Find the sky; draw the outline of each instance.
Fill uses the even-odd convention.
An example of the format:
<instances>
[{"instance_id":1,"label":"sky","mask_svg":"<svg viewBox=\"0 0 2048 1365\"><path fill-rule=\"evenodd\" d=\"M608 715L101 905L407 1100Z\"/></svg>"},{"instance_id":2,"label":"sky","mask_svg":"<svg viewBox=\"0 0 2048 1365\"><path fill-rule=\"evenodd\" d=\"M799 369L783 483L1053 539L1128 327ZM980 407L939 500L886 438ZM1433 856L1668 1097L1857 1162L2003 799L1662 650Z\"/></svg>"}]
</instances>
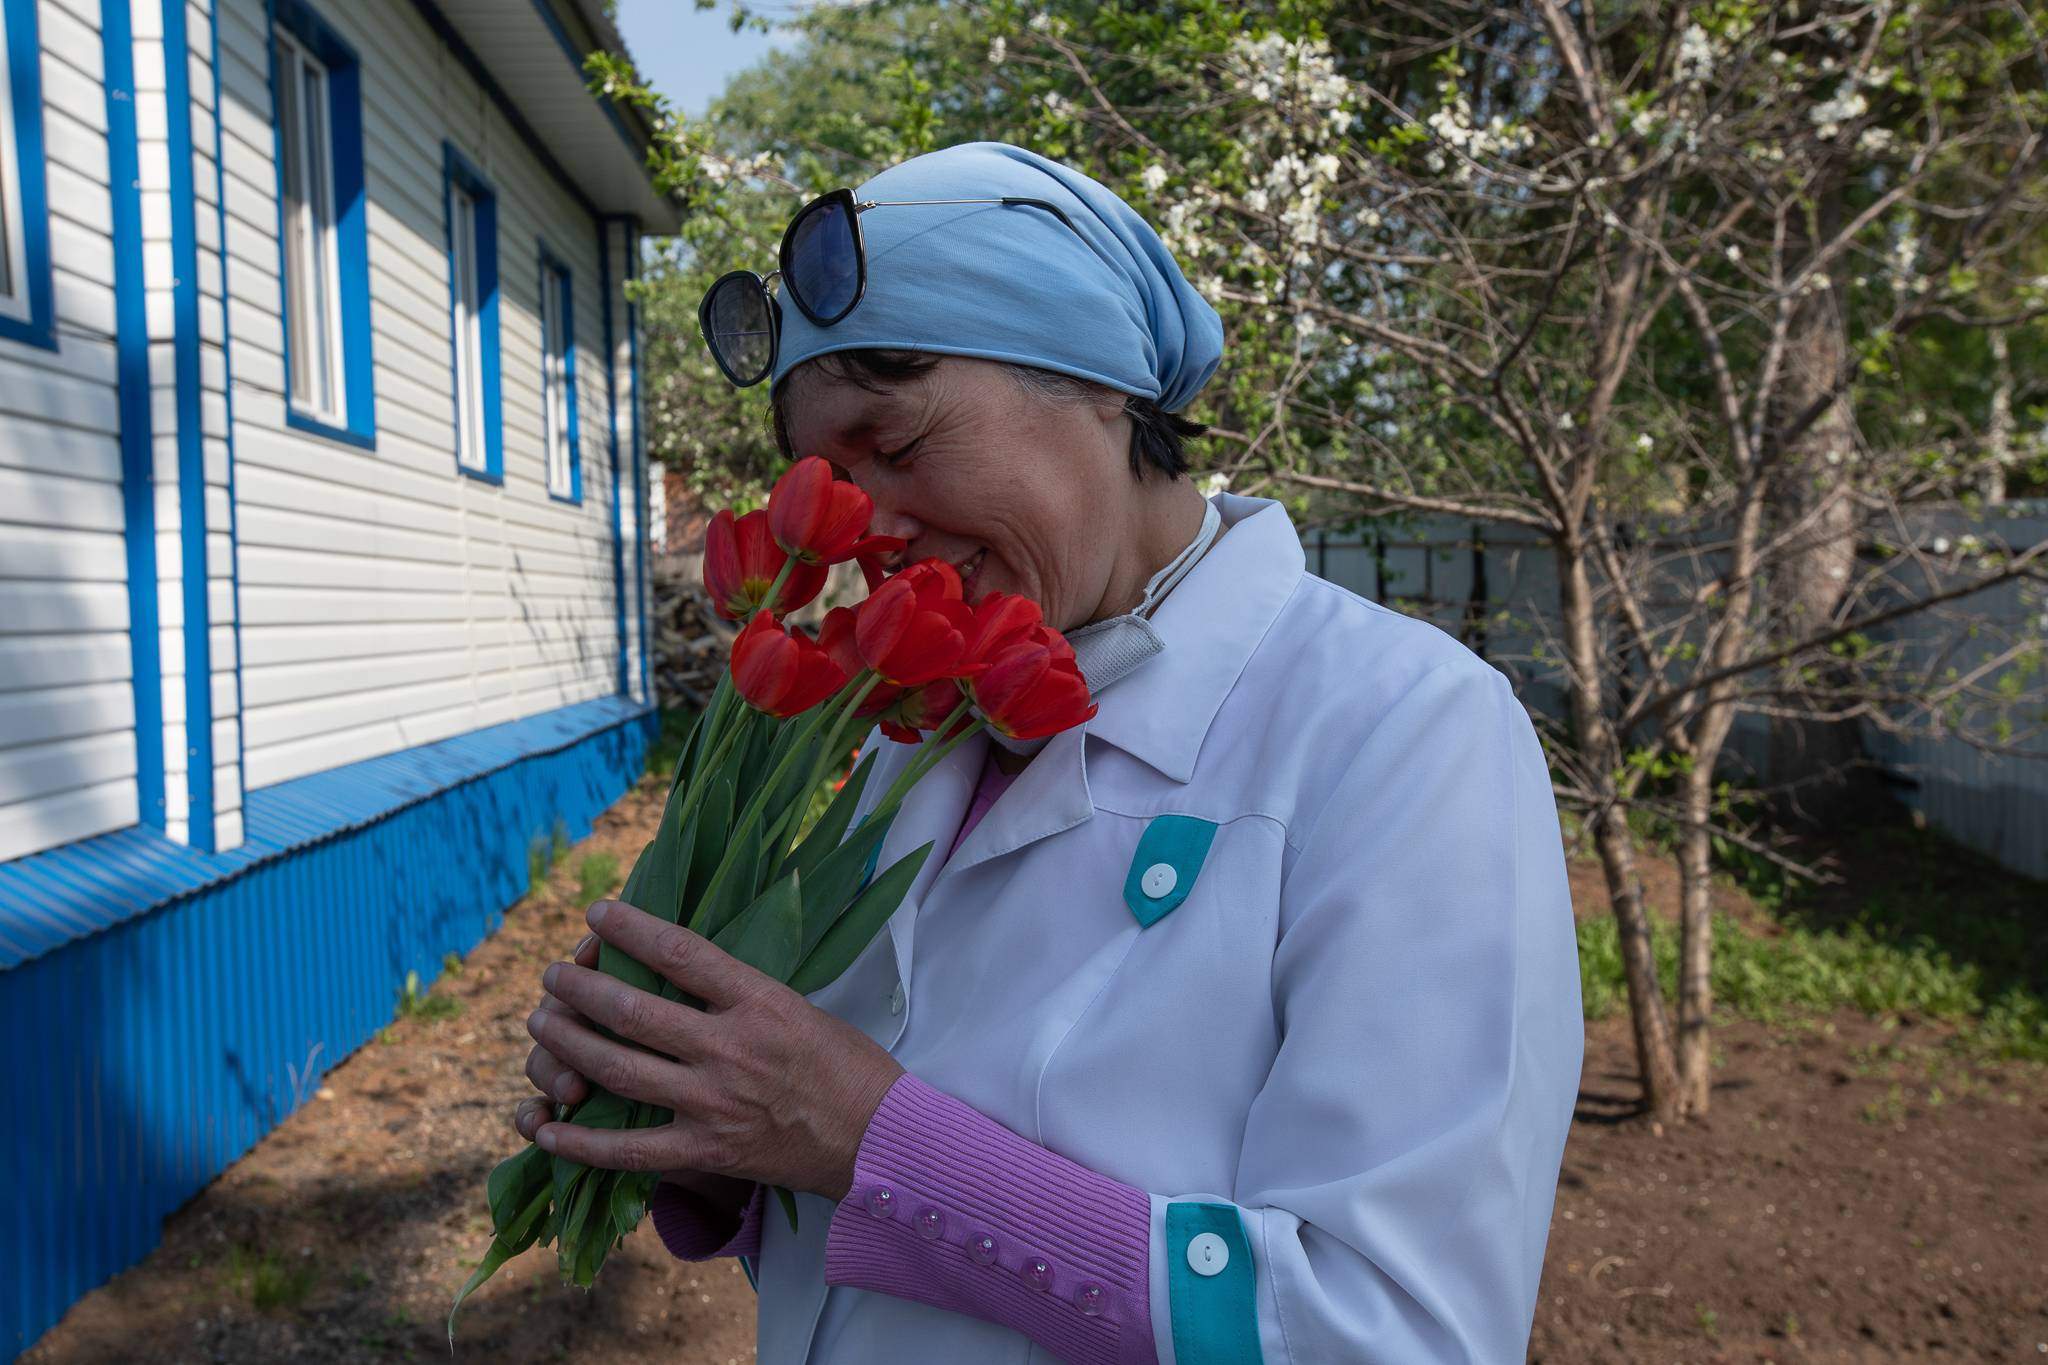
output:
<instances>
[{"instance_id":1,"label":"sky","mask_svg":"<svg viewBox=\"0 0 2048 1365\"><path fill-rule=\"evenodd\" d=\"M789 44L787 36L730 31L728 5L700 11L691 0L620 0L616 20L631 53L642 74L686 116L700 117L731 75L753 64L777 46Z\"/></svg>"}]
</instances>

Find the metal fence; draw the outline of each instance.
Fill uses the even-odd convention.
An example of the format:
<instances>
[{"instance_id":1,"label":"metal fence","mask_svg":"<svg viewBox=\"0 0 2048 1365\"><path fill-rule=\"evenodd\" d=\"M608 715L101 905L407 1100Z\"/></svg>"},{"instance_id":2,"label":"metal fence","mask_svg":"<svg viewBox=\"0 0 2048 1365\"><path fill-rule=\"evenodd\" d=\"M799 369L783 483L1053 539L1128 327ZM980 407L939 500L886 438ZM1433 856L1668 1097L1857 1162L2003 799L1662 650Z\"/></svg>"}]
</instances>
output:
<instances>
[{"instance_id":1,"label":"metal fence","mask_svg":"<svg viewBox=\"0 0 2048 1365\"><path fill-rule=\"evenodd\" d=\"M1563 676L1554 642L1558 633L1558 578L1551 544L1527 528L1434 516L1375 523L1340 534L1311 529L1302 536L1309 570L1370 599L1429 620L1508 673L1526 704L1546 717L1563 715ZM2048 878L2048 735L2020 742L2021 755L1992 754L1952 736L1901 737L1864 722L1864 751L1882 767L1907 804L1954 838L2029 876ZM2016 551L2048 540L2048 500L2002 504L1974 519L1954 506L1916 509L1909 530L1924 547L1974 534L1989 542L1994 535ZM1966 609L2011 633L2048 634L2048 612L2039 589L2014 581L1967 599ZM1768 780L1769 718L1748 711L1737 716L1724 758L1732 777ZM1872 632L1900 646L1909 662L1925 663L1930 646L1915 639L1916 627L1910 621L1894 633ZM1679 608L1649 592L1651 611Z\"/></svg>"}]
</instances>

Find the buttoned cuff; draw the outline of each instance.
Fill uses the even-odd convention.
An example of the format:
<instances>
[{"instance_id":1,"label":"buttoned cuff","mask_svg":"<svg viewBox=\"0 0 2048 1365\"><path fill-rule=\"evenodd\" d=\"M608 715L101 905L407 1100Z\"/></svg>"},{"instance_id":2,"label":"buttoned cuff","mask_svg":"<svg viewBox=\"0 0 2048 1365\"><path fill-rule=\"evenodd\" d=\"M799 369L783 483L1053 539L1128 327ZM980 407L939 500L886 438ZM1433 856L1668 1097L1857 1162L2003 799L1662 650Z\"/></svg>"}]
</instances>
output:
<instances>
[{"instance_id":1,"label":"buttoned cuff","mask_svg":"<svg viewBox=\"0 0 2048 1365\"><path fill-rule=\"evenodd\" d=\"M649 1211L660 1239L672 1254L681 1259L695 1262L725 1256L753 1256L759 1253L766 1186L756 1184L748 1202L738 1212L718 1205L680 1186L665 1181L657 1184L649 1199Z\"/></svg>"},{"instance_id":2,"label":"buttoned cuff","mask_svg":"<svg viewBox=\"0 0 2048 1365\"><path fill-rule=\"evenodd\" d=\"M1150 1309L1151 1206L1148 1195L1019 1136L977 1110L906 1073L897 1079L870 1121L857 1154L852 1188L835 1210L827 1239L825 1281L891 1294L1009 1326L1073 1365L1152 1365L1157 1360Z\"/></svg>"}]
</instances>

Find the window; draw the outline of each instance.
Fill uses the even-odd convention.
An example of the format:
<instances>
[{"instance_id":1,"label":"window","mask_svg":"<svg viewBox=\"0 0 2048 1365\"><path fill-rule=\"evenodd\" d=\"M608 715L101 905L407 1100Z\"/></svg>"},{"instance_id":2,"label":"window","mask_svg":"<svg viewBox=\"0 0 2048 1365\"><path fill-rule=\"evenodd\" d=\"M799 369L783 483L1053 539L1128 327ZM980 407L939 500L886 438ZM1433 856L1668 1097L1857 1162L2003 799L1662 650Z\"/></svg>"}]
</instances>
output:
<instances>
[{"instance_id":1,"label":"window","mask_svg":"<svg viewBox=\"0 0 2048 1365\"><path fill-rule=\"evenodd\" d=\"M543 247L541 257L539 312L542 348L542 386L547 489L552 497L575 502L582 499L574 368L573 301L570 272Z\"/></svg>"},{"instance_id":2,"label":"window","mask_svg":"<svg viewBox=\"0 0 2048 1365\"><path fill-rule=\"evenodd\" d=\"M329 79L326 67L287 34L277 34L275 59L279 85L278 127L282 153L280 173L283 188L285 307L288 337L290 402L308 415L337 424L343 421L338 233L333 195L331 142L329 132Z\"/></svg>"},{"instance_id":3,"label":"window","mask_svg":"<svg viewBox=\"0 0 2048 1365\"><path fill-rule=\"evenodd\" d=\"M444 169L451 310L451 351L454 394L456 467L462 472L497 483L502 477L502 432L500 402L495 197L486 180L450 145L446 145Z\"/></svg>"},{"instance_id":4,"label":"window","mask_svg":"<svg viewBox=\"0 0 2048 1365\"><path fill-rule=\"evenodd\" d=\"M0 23L0 336L49 348L55 347L51 321L53 296L44 169L39 49L35 0L4 0L4 23Z\"/></svg>"},{"instance_id":5,"label":"window","mask_svg":"<svg viewBox=\"0 0 2048 1365\"><path fill-rule=\"evenodd\" d=\"M367 238L361 131L360 73L355 53L303 0L276 0L271 55L279 226L286 419L289 425L368 448L374 447Z\"/></svg>"}]
</instances>

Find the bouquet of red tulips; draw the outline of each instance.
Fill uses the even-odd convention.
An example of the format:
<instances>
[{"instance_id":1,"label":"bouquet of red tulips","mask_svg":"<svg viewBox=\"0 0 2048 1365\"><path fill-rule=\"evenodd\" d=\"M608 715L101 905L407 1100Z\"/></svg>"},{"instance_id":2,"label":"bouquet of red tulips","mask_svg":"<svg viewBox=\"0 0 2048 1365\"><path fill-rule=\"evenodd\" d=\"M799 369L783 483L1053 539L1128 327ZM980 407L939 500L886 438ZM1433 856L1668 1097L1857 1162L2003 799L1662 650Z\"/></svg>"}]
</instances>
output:
<instances>
[{"instance_id":1,"label":"bouquet of red tulips","mask_svg":"<svg viewBox=\"0 0 2048 1365\"><path fill-rule=\"evenodd\" d=\"M690 734L655 836L634 864L621 899L706 937L725 952L806 994L834 980L859 956L895 911L933 847L928 843L868 877L895 813L917 780L983 724L1016 738L1051 736L1096 714L1071 648L1029 599L992 592L970 607L953 566L931 558L885 576L879 560L904 548L900 539L867 535L872 502L821 458L801 459L776 483L767 508L740 516L720 510L708 529L703 577L716 609L725 619L746 621L733 644L731 665ZM660 1173L605 1171L529 1146L494 1169L486 1186L495 1238L450 1311L449 1333L462 1300L511 1258L535 1243L556 1243L564 1279L588 1288L607 1255L640 1220ZM857 827L851 824L875 757L870 753L837 785L822 815L803 829L814 791L843 764L852 742L877 721L887 736L922 748ZM827 613L815 638L777 618L814 600L831 565L858 560L871 590L864 602ZM557 1119L622 1130L667 1124L672 1111L593 1088L581 1105L556 1105ZM599 969L650 993L702 1007L646 966L602 942ZM776 1189L793 1229L797 1211L790 1191Z\"/></svg>"}]
</instances>

